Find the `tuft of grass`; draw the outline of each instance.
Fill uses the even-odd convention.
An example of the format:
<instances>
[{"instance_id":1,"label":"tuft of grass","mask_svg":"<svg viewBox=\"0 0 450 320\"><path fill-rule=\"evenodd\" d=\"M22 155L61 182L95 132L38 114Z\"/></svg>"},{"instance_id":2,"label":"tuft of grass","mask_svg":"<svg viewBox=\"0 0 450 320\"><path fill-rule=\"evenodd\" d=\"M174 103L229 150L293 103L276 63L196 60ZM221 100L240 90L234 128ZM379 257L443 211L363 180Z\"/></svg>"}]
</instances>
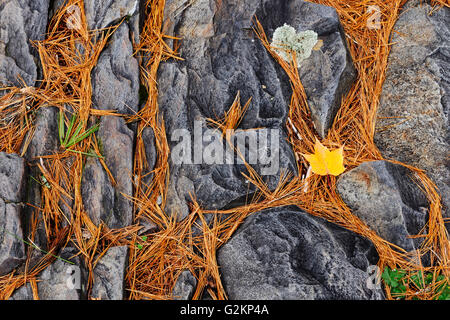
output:
<instances>
[{"instance_id":1,"label":"tuft of grass","mask_svg":"<svg viewBox=\"0 0 450 320\"><path fill-rule=\"evenodd\" d=\"M83 121L80 121L77 126L73 132L72 131L77 120L77 115L73 114L66 131L65 127L64 113L61 109L59 113L58 128L59 138L61 146L65 149L69 148L85 139L94 133L99 130L99 124L97 124L82 133L81 132L83 129L84 125ZM90 155L89 154L78 151L82 154Z\"/></svg>"},{"instance_id":2,"label":"tuft of grass","mask_svg":"<svg viewBox=\"0 0 450 320\"><path fill-rule=\"evenodd\" d=\"M432 300L450 300L450 284L443 274L436 275L435 273L419 271L414 273L410 273L405 270L399 269L392 269L386 266L382 274L382 278L385 285L392 296L394 298L402 300L408 297L415 300L419 299L419 295L424 292L430 293Z\"/></svg>"},{"instance_id":3,"label":"tuft of grass","mask_svg":"<svg viewBox=\"0 0 450 320\"><path fill-rule=\"evenodd\" d=\"M55 255L52 253L42 249L38 246L32 242L25 240L12 233L8 231L5 232L12 236L18 240L31 247L47 255L49 255L53 257L66 263L68 263L74 265L74 263L59 256Z\"/></svg>"}]
</instances>

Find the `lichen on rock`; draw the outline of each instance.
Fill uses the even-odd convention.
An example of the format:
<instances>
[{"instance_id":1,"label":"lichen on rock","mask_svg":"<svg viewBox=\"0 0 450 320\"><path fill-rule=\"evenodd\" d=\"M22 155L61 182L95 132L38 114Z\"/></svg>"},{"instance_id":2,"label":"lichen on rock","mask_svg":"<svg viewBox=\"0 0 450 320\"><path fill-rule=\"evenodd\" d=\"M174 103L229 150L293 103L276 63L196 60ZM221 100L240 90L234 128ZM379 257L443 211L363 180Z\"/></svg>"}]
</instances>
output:
<instances>
[{"instance_id":1,"label":"lichen on rock","mask_svg":"<svg viewBox=\"0 0 450 320\"><path fill-rule=\"evenodd\" d=\"M292 55L290 51L295 52L295 56L297 61L297 65L309 57L314 47L318 41L318 34L312 30L308 30L299 32L296 32L295 28L285 23L283 26L279 27L274 31L273 38L271 45L277 54L286 61L289 62L292 60Z\"/></svg>"}]
</instances>

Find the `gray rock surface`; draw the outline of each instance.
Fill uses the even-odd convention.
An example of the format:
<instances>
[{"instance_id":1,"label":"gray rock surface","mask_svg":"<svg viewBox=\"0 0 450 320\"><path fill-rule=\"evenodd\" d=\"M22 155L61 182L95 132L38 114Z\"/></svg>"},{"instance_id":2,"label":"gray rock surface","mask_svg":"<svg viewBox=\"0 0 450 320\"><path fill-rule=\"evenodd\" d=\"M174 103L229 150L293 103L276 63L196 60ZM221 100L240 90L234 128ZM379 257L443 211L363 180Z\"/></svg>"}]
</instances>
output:
<instances>
[{"instance_id":1,"label":"gray rock surface","mask_svg":"<svg viewBox=\"0 0 450 320\"><path fill-rule=\"evenodd\" d=\"M35 131L25 154L25 158L27 161L27 186L25 195L27 203L31 204L37 207L41 207L42 191L42 185L36 181L41 181L42 171L36 166L41 156L46 156L56 152L60 149L58 134L58 121L57 123L58 108L45 105L36 111L35 126ZM36 231L34 242L42 248L46 248L47 243L47 239L42 219ZM31 231L32 219L25 218L23 228L24 234L28 235ZM28 217L32 217L35 210L33 206L25 206L24 211L24 217ZM42 213L38 213L40 219Z\"/></svg>"},{"instance_id":2,"label":"gray rock surface","mask_svg":"<svg viewBox=\"0 0 450 320\"><path fill-rule=\"evenodd\" d=\"M30 42L30 40L42 40L46 31L49 0L3 0L0 4L0 85L6 86L13 85L21 85L17 78L20 76L28 86L33 86L38 77L40 67L37 58L37 53Z\"/></svg>"},{"instance_id":3,"label":"gray rock surface","mask_svg":"<svg viewBox=\"0 0 450 320\"><path fill-rule=\"evenodd\" d=\"M58 112L58 108L45 105L37 110L34 124L35 130L33 137L27 149L25 157L29 163L37 159L38 157L52 154L57 151L59 147L58 132L58 124L57 120Z\"/></svg>"},{"instance_id":4,"label":"gray rock surface","mask_svg":"<svg viewBox=\"0 0 450 320\"><path fill-rule=\"evenodd\" d=\"M135 57L133 57L133 49L131 41L130 29L127 23L123 22L112 36L107 46L100 55L98 62L92 73L92 80L93 92L92 101L95 108L105 110L113 110L123 114L133 114L138 111L139 95L139 66Z\"/></svg>"},{"instance_id":5,"label":"gray rock surface","mask_svg":"<svg viewBox=\"0 0 450 320\"><path fill-rule=\"evenodd\" d=\"M6 274L19 266L25 260L25 251L24 244L21 240L23 239L21 220L22 204L20 203L23 199L24 184L25 180L25 163L24 159L15 154L8 154L0 151L0 275Z\"/></svg>"},{"instance_id":6,"label":"gray rock surface","mask_svg":"<svg viewBox=\"0 0 450 320\"><path fill-rule=\"evenodd\" d=\"M88 158L83 171L82 190L82 197L85 210L89 213L90 217L94 224L99 225L102 221L105 222L110 221L111 217L114 217L114 199L115 201L114 189L108 175L102 166L99 160L95 158Z\"/></svg>"},{"instance_id":7,"label":"gray rock surface","mask_svg":"<svg viewBox=\"0 0 450 320\"><path fill-rule=\"evenodd\" d=\"M218 260L226 292L230 299L254 299L269 300L306 299L310 300L333 299L380 299L384 296L377 290L369 290L366 285L368 276L366 272L368 266L377 262L370 243L350 232L330 224L321 219L315 218L294 208L282 207L258 212L248 218L232 237L218 252Z\"/></svg>"},{"instance_id":8,"label":"gray rock surface","mask_svg":"<svg viewBox=\"0 0 450 320\"><path fill-rule=\"evenodd\" d=\"M58 256L66 260L70 261L75 264L70 264L59 259L56 260L39 275L38 290L38 295L41 300L81 300L83 297L82 292L85 290L84 285L86 281L85 276L82 271L82 266L80 258L74 256L78 251L73 248L65 248Z\"/></svg>"},{"instance_id":9,"label":"gray rock surface","mask_svg":"<svg viewBox=\"0 0 450 320\"><path fill-rule=\"evenodd\" d=\"M203 98L187 102L188 107L195 103L202 113L210 117L221 116L234 98L237 90L242 90L245 102L249 97L253 97L253 104L242 126L249 127L267 126L273 122L284 123L286 107L289 103L290 89L282 70L268 55L251 30L254 14L260 20L270 40L275 29L286 23L292 26L298 31L310 29L316 32L323 44L319 50L314 50L312 56L303 62L300 71L302 82L306 90L314 121L319 134L323 136L332 124L342 98L349 90L356 75L337 13L333 8L299 0L281 1L274 0L258 1L247 1L245 6L240 6L238 1L229 1L218 6L208 1L197 1L184 10L188 1L184 0L167 1L166 10L166 33L174 32L184 39L180 49L181 55L187 59L179 68L185 75L179 76L178 81L183 81L185 76ZM180 106L180 97L187 94L181 89L179 94L173 98L174 105ZM216 90L208 91L212 84ZM194 78L191 69L196 71ZM198 83L205 84L202 89ZM193 89L189 88L190 96Z\"/></svg>"},{"instance_id":10,"label":"gray rock surface","mask_svg":"<svg viewBox=\"0 0 450 320\"><path fill-rule=\"evenodd\" d=\"M450 98L450 8L443 8L429 15L431 8L428 4L420 4L413 2L401 14L395 26L397 32L393 34L391 51L379 107L377 125L378 129L375 135L375 141L384 157L398 160L425 170L430 177L437 185L441 194L447 217L449 216L450 200L450 177L448 156L449 144L449 130L448 122Z\"/></svg>"},{"instance_id":11,"label":"gray rock surface","mask_svg":"<svg viewBox=\"0 0 450 320\"><path fill-rule=\"evenodd\" d=\"M147 169L142 174L145 175L144 182L146 185L150 185L152 180L153 176L150 172L154 170L156 165L157 157L157 153L155 137L152 127L145 127L142 133L142 137L145 148L145 153L147 165Z\"/></svg>"},{"instance_id":12,"label":"gray rock surface","mask_svg":"<svg viewBox=\"0 0 450 320\"><path fill-rule=\"evenodd\" d=\"M138 22L139 0L95 1L84 0L88 24L92 28L104 28L127 18L116 31L101 54L98 64L92 73L93 99L94 106L103 109L112 109L120 113L132 114L138 110L139 96L139 68L136 58L132 57L132 34L135 41L139 38ZM134 138L135 133L129 129L122 118L114 117L107 117L102 119L97 137L104 142L104 150L105 160L117 183L114 187L96 158L87 158L83 188L83 197L87 199L85 206L97 224L102 220L111 228L118 228L130 225L133 217L132 204L121 194L132 195L132 177ZM19 74L31 87L40 76L37 56L28 40L41 40L46 31L49 1L7 0L0 2L0 85L17 84L16 78ZM4 231L8 231L22 238L22 228L25 235L30 231L30 219L24 218L24 226L21 226L21 206L12 202L26 201L38 207L40 206L42 186L29 177L27 189L22 187L22 182L18 176L26 174L23 158L20 166L11 160L15 156L0 154L0 221L5 228L0 231L0 274L7 273L24 261L24 247L22 242L13 237L8 236ZM59 144L57 134L57 108L44 106L36 112L35 132L25 156L30 167L27 173L39 181L41 173L35 165L39 157L51 154L58 150ZM71 275L64 272L72 265L57 260L39 276L39 295L41 299L59 299L66 300L82 298L82 291L67 289L67 280ZM99 277L108 280L108 275L102 274L104 268L114 268L107 263L117 263L126 258L127 253L121 247L119 252L114 253L115 249L101 261L98 267ZM116 279L110 279L111 283L101 284L94 289L101 294L106 293L111 299L121 299L123 293L118 294ZM35 241L41 248L46 249L46 236L41 224L37 231ZM19 299L32 299L28 285L17 291L15 296ZM51 1L50 16L60 7L63 1ZM62 251L61 256L66 259L74 253L73 248ZM30 217L33 209L28 206L23 216ZM124 272L126 264L122 263L115 269ZM80 265L79 259L75 258L76 265Z\"/></svg>"},{"instance_id":13,"label":"gray rock surface","mask_svg":"<svg viewBox=\"0 0 450 320\"><path fill-rule=\"evenodd\" d=\"M132 34L138 35L139 1L135 0L112 0L104 1L92 0L85 2L86 18L90 29L97 29L106 27L119 22L126 18L111 37L107 45L101 53L97 64L92 72L92 84L93 90L92 101L94 108L105 110L113 110L122 114L133 114L139 110L139 66L137 60L133 55ZM106 164L118 184L113 185L97 159L90 159L86 164L82 189L83 200L89 214L95 223L102 221L110 228L121 228L131 224L133 217L133 204L122 195L133 195L132 173L133 174L134 133L125 123L124 118L114 117L102 117L97 137L101 145Z\"/></svg>"},{"instance_id":14,"label":"gray rock surface","mask_svg":"<svg viewBox=\"0 0 450 320\"><path fill-rule=\"evenodd\" d=\"M255 187L249 183L242 174L249 174L245 165L239 163L240 158L230 153L234 159L234 165L227 164L227 145L221 141L220 135L217 131L212 133L211 138L224 153L223 161L210 163L209 153L206 151L209 145L208 138L208 130L205 125L201 130L204 140L199 144L203 149L199 151L194 149L191 160L193 164L171 165L171 179L174 179L169 183L168 198L168 212L180 214L184 218L188 212L187 202L191 201L189 193L195 194L196 198L203 207L214 209L223 208L231 205L235 206L244 203L247 196L255 191ZM262 177L272 190L279 181L279 176L282 171L296 172L295 160L290 145L286 142L284 134L280 133L279 129L275 129L274 140L272 140L272 132L267 132L267 141L262 134L262 129L250 129L244 132L237 133L233 139L235 146L239 146L239 139L250 137L257 138L258 162L250 165L261 175L265 169L269 174ZM265 148L267 145L272 148L272 163L262 164L261 152L266 152ZM196 155L203 151L203 163L195 164ZM249 148L245 147L241 152L246 154L246 160L250 162ZM176 153L176 149L172 148L172 158ZM195 137L192 136L192 143L195 143ZM187 139L191 139L190 134Z\"/></svg>"},{"instance_id":15,"label":"gray rock surface","mask_svg":"<svg viewBox=\"0 0 450 320\"><path fill-rule=\"evenodd\" d=\"M19 266L25 259L25 252L24 243L20 240L23 239L20 217L21 209L20 205L5 202L4 200L0 198L0 275L4 275L10 272Z\"/></svg>"},{"instance_id":16,"label":"gray rock surface","mask_svg":"<svg viewBox=\"0 0 450 320\"><path fill-rule=\"evenodd\" d=\"M112 221L117 221L111 224L107 223L112 227L123 227L131 224L133 215L132 203L122 195L133 196L133 190L132 180L133 172L133 149L134 143L133 132L127 127L123 118L115 117L102 117L98 134L99 139L103 142L104 150L105 162L114 177L116 182L115 189L114 217Z\"/></svg>"},{"instance_id":17,"label":"gray rock surface","mask_svg":"<svg viewBox=\"0 0 450 320\"><path fill-rule=\"evenodd\" d=\"M16 301L25 300L33 300L33 294L32 289L29 283L27 283L27 284L17 289L12 295L9 300L18 300Z\"/></svg>"},{"instance_id":18,"label":"gray rock surface","mask_svg":"<svg viewBox=\"0 0 450 320\"><path fill-rule=\"evenodd\" d=\"M195 291L197 284L197 280L192 274L189 270L186 270L182 272L178 278L176 283L173 289L172 294L174 300L190 300L192 297Z\"/></svg>"},{"instance_id":19,"label":"gray rock surface","mask_svg":"<svg viewBox=\"0 0 450 320\"><path fill-rule=\"evenodd\" d=\"M243 164L208 163L206 149L212 145L225 147L218 132L210 133L206 118L220 119L229 108L239 91L242 105L251 97L252 102L237 132L246 134L248 141L242 152L248 154L252 139L269 129L269 145L260 140L256 150L266 152L276 143L279 147L275 153L279 165L274 172L263 176L270 188L274 189L282 170L296 171L295 157L288 142L285 126L291 95L289 79L251 31L253 16L258 17L270 40L275 29L286 22L298 31L313 29L323 43L301 64L299 72L308 97L312 118L319 135L324 136L332 124L342 98L347 94L356 75L335 9L299 0L248 0L244 1L166 0L164 33L182 37L180 51L183 61L172 60L161 65L158 73L159 101L172 156L179 146L180 128L191 140L192 161L199 156L205 156L201 163L179 164L171 157L166 211L184 218L189 212L189 192L193 193L204 209L229 208L243 204L255 190L241 174L248 172ZM259 212L249 217L217 254L225 290L231 299L383 299L382 292L367 288L368 267L377 263L378 257L372 244L355 234L307 214L294 207L282 207ZM449 65L449 9L442 9L431 16L427 15L428 5L418 6L419 1L411 1L397 23L389 66L381 100L378 126L386 129L377 131L376 141L384 155L426 169L440 188L445 204L449 205L448 145ZM407 237L417 234L426 222L428 201L412 180L408 169L381 161L364 164L342 175L338 183L338 192L357 215L384 238L408 250L418 248L420 242ZM56 107L43 107L37 111L34 136L25 155L29 168L25 168L24 160L17 156L0 153L0 276L16 269L23 270L26 247L22 241L29 233L32 208L23 209L22 202L40 206L42 186L29 178L27 189L24 184L26 173L39 180L41 174L35 165L41 156L50 154L59 149ZM84 0L89 29L105 28L124 20L109 40L92 72L93 104L95 108L131 115L139 110L139 67L131 44L139 39L139 15L144 2L137 0ZM96 225L103 222L111 229L126 227L133 223L133 205L124 195L133 196L133 159L136 133L134 124L127 125L122 117L101 117L97 137L106 163L117 183L113 184L98 159L87 156L83 171L82 194L84 207ZM17 76L21 76L27 85L32 86L41 78L38 56L29 41L43 39L47 23L50 3L50 15L63 4L62 0L0 0L0 86L18 84ZM86 298L86 270L75 248L68 247L57 255L64 259L70 259L75 265L57 259L38 276L38 295L43 300L77 300ZM94 283L90 293L92 298L115 300L124 298L124 277L127 265L128 247L111 247L94 269ZM176 299L190 299L198 282L189 271L183 271L172 293ZM154 131L148 127L143 134L149 173L157 161ZM15 292L12 299L33 299L31 288L29 283ZM46 236L41 223L33 242L46 249ZM195 144L196 122L201 124L200 133L204 135L200 153ZM146 235L156 228L148 221L138 221L144 228L140 231ZM268 164L251 164L258 173L263 173ZM405 122L392 126L392 117L402 117ZM150 184L151 174L144 181Z\"/></svg>"},{"instance_id":20,"label":"gray rock surface","mask_svg":"<svg viewBox=\"0 0 450 320\"><path fill-rule=\"evenodd\" d=\"M131 16L138 12L139 12L139 0L85 0L84 3L86 18L89 29L93 30L96 29L100 29L111 26L112 24L117 23L124 17Z\"/></svg>"},{"instance_id":21,"label":"gray rock surface","mask_svg":"<svg viewBox=\"0 0 450 320\"><path fill-rule=\"evenodd\" d=\"M91 298L98 298L102 300L122 300L124 295L124 279L126 267L128 259L128 246L122 246L120 247L112 247L107 252L100 260L94 269L94 283L91 292Z\"/></svg>"},{"instance_id":22,"label":"gray rock surface","mask_svg":"<svg viewBox=\"0 0 450 320\"><path fill-rule=\"evenodd\" d=\"M353 213L357 216L381 237L409 251L419 248L419 239L415 243L409 236L417 235L426 223L426 213L428 202L424 194L415 183L413 173L404 167L384 161L364 162L358 167L341 175L337 184L337 189L344 202L351 208Z\"/></svg>"},{"instance_id":23,"label":"gray rock surface","mask_svg":"<svg viewBox=\"0 0 450 320\"><path fill-rule=\"evenodd\" d=\"M109 116L101 118L99 130L97 136L103 147L103 154L107 166L115 180L116 184L114 187L108 175L97 159L89 159L86 164L83 177L82 190L83 202L92 220L96 223L102 221L110 228L122 228L131 224L133 217L133 205L123 194L133 196L132 173L133 175L133 132L127 127L123 118Z\"/></svg>"},{"instance_id":24,"label":"gray rock surface","mask_svg":"<svg viewBox=\"0 0 450 320\"><path fill-rule=\"evenodd\" d=\"M23 199L24 184L25 174L25 160L16 154L8 154L0 151L0 198L7 202L21 202Z\"/></svg>"},{"instance_id":25,"label":"gray rock surface","mask_svg":"<svg viewBox=\"0 0 450 320\"><path fill-rule=\"evenodd\" d=\"M57 255L60 259L56 260L42 272L37 277L37 293L40 300L81 300L86 298L85 293L86 289L87 277L84 267L80 258L74 256L77 254L77 250L71 247L65 247ZM33 292L29 283L26 283L25 285L17 289L10 298L10 300L34 300ZM71 263L65 262L70 261Z\"/></svg>"}]
</instances>

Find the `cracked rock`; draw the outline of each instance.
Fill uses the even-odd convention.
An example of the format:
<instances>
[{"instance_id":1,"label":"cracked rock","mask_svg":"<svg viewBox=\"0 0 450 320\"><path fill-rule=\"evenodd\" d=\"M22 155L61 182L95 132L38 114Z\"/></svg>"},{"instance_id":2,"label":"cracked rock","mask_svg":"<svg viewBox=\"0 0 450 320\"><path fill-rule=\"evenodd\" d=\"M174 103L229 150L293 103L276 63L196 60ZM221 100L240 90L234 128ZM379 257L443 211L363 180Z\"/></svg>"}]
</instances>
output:
<instances>
[{"instance_id":1,"label":"cracked rock","mask_svg":"<svg viewBox=\"0 0 450 320\"><path fill-rule=\"evenodd\" d=\"M34 124L35 130L25 156L28 162L31 162L42 156L50 155L57 151L59 147L58 133L58 121L57 123L58 108L45 105L37 110Z\"/></svg>"},{"instance_id":2,"label":"cracked rock","mask_svg":"<svg viewBox=\"0 0 450 320\"><path fill-rule=\"evenodd\" d=\"M197 280L192 274L189 270L185 270L179 276L172 292L172 295L175 300L189 300L191 299L197 285Z\"/></svg>"},{"instance_id":3,"label":"cracked rock","mask_svg":"<svg viewBox=\"0 0 450 320\"><path fill-rule=\"evenodd\" d=\"M25 260L25 251L22 232L21 219L22 205L18 203L21 202L23 197L25 174L25 164L24 159L15 154L8 154L0 151L0 275L6 274L19 266Z\"/></svg>"},{"instance_id":4,"label":"cracked rock","mask_svg":"<svg viewBox=\"0 0 450 320\"><path fill-rule=\"evenodd\" d=\"M310 100L314 120L319 133L324 134L331 124L340 105L341 98L347 93L355 77L354 69L345 42L336 11L328 7L297 0L283 1L270 0L260 1L246 1L244 5L237 1L229 1L220 5L213 1L201 0L186 5L188 1L174 0L166 3L164 31L168 34L183 38L179 51L184 60L166 62L160 66L159 79L159 105L165 120L165 124L172 156L180 142L180 132L184 130L185 136L191 137L194 157L201 157L203 150L196 149L201 145L206 146L211 139L195 141L195 133L207 130L207 117L218 121L229 109L239 91L242 106L252 97L251 104L238 128L256 132L261 129L276 130L279 136L278 148L268 143L264 149L259 144L256 148L274 151L279 150L279 165L276 171L266 175L260 170L264 167L258 160L257 165L252 164L257 173L261 175L270 188L274 188L282 172L296 173L297 168L293 152L286 140L287 136L285 126L290 101L292 93L289 81L284 71L266 50L251 30L252 20L256 14L270 39L275 28L287 23L298 30L315 29L324 45L305 61L305 72L302 79ZM209 209L223 208L233 203L244 202L247 195L255 192L248 185L242 173L246 173L244 166L230 165L224 161L211 164L199 161L176 163L172 157L170 164L170 182L168 188L167 212L176 213L183 219L188 213L189 192L194 191L200 204ZM242 153L247 154L255 145L246 145ZM202 129L197 132L196 123L202 123Z\"/></svg>"},{"instance_id":5,"label":"cracked rock","mask_svg":"<svg viewBox=\"0 0 450 320\"><path fill-rule=\"evenodd\" d=\"M382 238L407 250L411 251L418 248L420 243L418 238L415 243L409 236L418 235L426 222L426 210L428 202L423 192L419 189L414 180L414 173L402 166L383 161L366 162L355 168L341 175L337 183L337 189L344 202L351 208L353 213L364 222Z\"/></svg>"},{"instance_id":6,"label":"cracked rock","mask_svg":"<svg viewBox=\"0 0 450 320\"><path fill-rule=\"evenodd\" d=\"M155 169L157 158L157 152L155 138L153 130L151 127L146 127L142 132L142 137L145 148L145 152L147 167L143 173L143 175L147 175L144 178L144 182L146 185L150 185L152 181L153 176L154 175L150 173Z\"/></svg>"},{"instance_id":7,"label":"cracked rock","mask_svg":"<svg viewBox=\"0 0 450 320\"><path fill-rule=\"evenodd\" d=\"M29 283L27 283L27 284L21 287L14 292L11 296L9 300L18 300L16 301L25 300L33 300L33 294L32 289Z\"/></svg>"},{"instance_id":8,"label":"cracked rock","mask_svg":"<svg viewBox=\"0 0 450 320\"><path fill-rule=\"evenodd\" d=\"M83 298L82 293L85 288L85 278L82 269L81 261L79 257L74 257L78 252L73 248L65 248L58 256L61 258L72 262L74 264L70 264L60 259L56 260L38 276L38 295L41 300L80 300Z\"/></svg>"},{"instance_id":9,"label":"cracked rock","mask_svg":"<svg viewBox=\"0 0 450 320\"><path fill-rule=\"evenodd\" d=\"M373 252L373 246L367 241L346 230L337 227L321 219L313 217L295 208L281 207L258 212L249 217L233 236L218 252L218 260L226 292L230 299L282 300L301 299L309 300L332 299L356 299L363 300L384 298L381 290L368 290L366 283L368 276L366 272L368 266L376 263L377 259Z\"/></svg>"},{"instance_id":10,"label":"cracked rock","mask_svg":"<svg viewBox=\"0 0 450 320\"><path fill-rule=\"evenodd\" d=\"M21 209L20 205L5 202L4 200L0 198L0 276L8 273L20 266L20 265L25 259L25 252L24 243L20 240L23 238L20 218Z\"/></svg>"},{"instance_id":11,"label":"cracked rock","mask_svg":"<svg viewBox=\"0 0 450 320\"><path fill-rule=\"evenodd\" d=\"M102 166L99 160L95 158L89 158L86 162L83 173L82 192L83 203L86 210L89 214L91 219L94 224L98 225L102 222L109 222L114 215L114 189L108 175Z\"/></svg>"},{"instance_id":12,"label":"cracked rock","mask_svg":"<svg viewBox=\"0 0 450 320\"><path fill-rule=\"evenodd\" d=\"M0 152L0 198L8 202L21 202L23 197L25 173L25 160L16 154L8 154L4 152Z\"/></svg>"},{"instance_id":13,"label":"cracked rock","mask_svg":"<svg viewBox=\"0 0 450 320\"><path fill-rule=\"evenodd\" d=\"M28 163L28 173L26 195L26 201L36 207L41 207L42 191L42 186L36 180L40 180L42 173L36 164L41 156L45 156L50 155L58 151L59 147L58 132L58 125L57 120L58 108L52 106L44 105L36 111L36 116L34 125L35 129L33 136L25 154L25 157ZM47 239L44 225L42 219L35 233L35 243L43 248L46 248ZM28 235L31 230L32 220L28 217L32 217L35 208L27 205L24 209L24 233ZM39 218L42 218L42 214L39 212Z\"/></svg>"},{"instance_id":14,"label":"cracked rock","mask_svg":"<svg viewBox=\"0 0 450 320\"><path fill-rule=\"evenodd\" d=\"M342 99L346 96L356 79L357 74L347 45L346 38L337 13L334 8L318 4L295 0L293 1L267 1L261 14L256 13L260 20L260 15L270 13L270 18L266 19L263 25L267 30L267 36L271 39L272 34L276 28L283 25L285 19L289 20L288 24L295 28L297 32L312 30L318 34L319 46L313 50L310 57L302 62L299 68L299 74L307 96L308 104L310 108L312 120L319 135L324 138L332 124L341 104ZM278 16L273 13L278 12L287 12L288 17Z\"/></svg>"},{"instance_id":15,"label":"cracked rock","mask_svg":"<svg viewBox=\"0 0 450 320\"><path fill-rule=\"evenodd\" d=\"M134 15L135 13L139 11L139 0L84 0L86 17L89 29L93 30L96 29L101 29L107 27L125 17Z\"/></svg>"},{"instance_id":16,"label":"cracked rock","mask_svg":"<svg viewBox=\"0 0 450 320\"><path fill-rule=\"evenodd\" d=\"M91 295L94 298L98 298L102 300L122 300L124 295L124 280L127 261L128 250L128 246L122 246L120 247L112 247L107 252L100 260L94 269L94 283L92 288Z\"/></svg>"},{"instance_id":17,"label":"cracked rock","mask_svg":"<svg viewBox=\"0 0 450 320\"><path fill-rule=\"evenodd\" d=\"M436 184L442 197L444 215L450 217L450 178L448 154L449 146L449 128L448 124L450 97L450 8L444 7L430 15L431 5L412 1L399 17L394 28L397 32L393 33L392 40L393 45L390 53L388 66L378 109L377 130L375 136L375 142L384 157L397 160L423 169Z\"/></svg>"},{"instance_id":18,"label":"cracked rock","mask_svg":"<svg viewBox=\"0 0 450 320\"><path fill-rule=\"evenodd\" d=\"M33 86L38 77L40 65L37 58L38 56L37 52L32 46L29 40L42 40L46 31L49 0L26 0L22 1L12 0L5 0L0 3L0 85L5 86L16 85L20 85L18 78L21 77L27 86Z\"/></svg>"}]
</instances>

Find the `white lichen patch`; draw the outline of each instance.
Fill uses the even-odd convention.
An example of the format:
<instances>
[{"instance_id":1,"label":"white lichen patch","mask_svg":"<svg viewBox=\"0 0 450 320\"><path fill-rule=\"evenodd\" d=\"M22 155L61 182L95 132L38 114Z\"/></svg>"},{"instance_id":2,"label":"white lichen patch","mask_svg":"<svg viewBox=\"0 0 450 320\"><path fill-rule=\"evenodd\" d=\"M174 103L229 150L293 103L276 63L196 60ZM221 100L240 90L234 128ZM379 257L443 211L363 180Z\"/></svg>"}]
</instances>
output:
<instances>
[{"instance_id":1,"label":"white lichen patch","mask_svg":"<svg viewBox=\"0 0 450 320\"><path fill-rule=\"evenodd\" d=\"M291 51L294 51L298 65L310 56L313 49L318 42L318 34L312 30L309 30L298 32L291 26L285 23L283 26L277 28L274 33L271 45L274 51L283 59L289 63L292 59Z\"/></svg>"}]
</instances>

